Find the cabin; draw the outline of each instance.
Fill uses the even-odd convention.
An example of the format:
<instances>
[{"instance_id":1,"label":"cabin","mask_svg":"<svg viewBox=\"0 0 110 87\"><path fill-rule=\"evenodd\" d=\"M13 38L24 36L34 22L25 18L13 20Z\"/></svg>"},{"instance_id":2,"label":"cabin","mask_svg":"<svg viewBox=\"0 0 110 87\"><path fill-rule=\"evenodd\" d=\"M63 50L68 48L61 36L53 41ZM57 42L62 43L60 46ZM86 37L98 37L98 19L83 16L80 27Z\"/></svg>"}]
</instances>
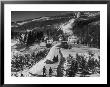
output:
<instances>
[{"instance_id":1,"label":"cabin","mask_svg":"<svg viewBox=\"0 0 110 87\"><path fill-rule=\"evenodd\" d=\"M52 37L51 39L47 39L46 42L46 47L49 48L52 46L53 41Z\"/></svg>"},{"instance_id":2,"label":"cabin","mask_svg":"<svg viewBox=\"0 0 110 87\"><path fill-rule=\"evenodd\" d=\"M53 43L53 39L48 39L47 42L47 44L52 44Z\"/></svg>"}]
</instances>

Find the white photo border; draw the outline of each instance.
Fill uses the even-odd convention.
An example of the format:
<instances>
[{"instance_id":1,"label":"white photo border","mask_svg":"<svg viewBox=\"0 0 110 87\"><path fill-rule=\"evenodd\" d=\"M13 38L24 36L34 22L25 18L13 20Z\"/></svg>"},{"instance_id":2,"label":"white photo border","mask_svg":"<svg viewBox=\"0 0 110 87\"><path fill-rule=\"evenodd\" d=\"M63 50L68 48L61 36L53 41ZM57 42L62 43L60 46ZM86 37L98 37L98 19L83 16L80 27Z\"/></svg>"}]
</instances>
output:
<instances>
[{"instance_id":1,"label":"white photo border","mask_svg":"<svg viewBox=\"0 0 110 87\"><path fill-rule=\"evenodd\" d=\"M5 4L4 7L4 84L107 84L107 4ZM55 77L36 77L11 77L11 11L100 11L100 77L57 77L59 78Z\"/></svg>"}]
</instances>

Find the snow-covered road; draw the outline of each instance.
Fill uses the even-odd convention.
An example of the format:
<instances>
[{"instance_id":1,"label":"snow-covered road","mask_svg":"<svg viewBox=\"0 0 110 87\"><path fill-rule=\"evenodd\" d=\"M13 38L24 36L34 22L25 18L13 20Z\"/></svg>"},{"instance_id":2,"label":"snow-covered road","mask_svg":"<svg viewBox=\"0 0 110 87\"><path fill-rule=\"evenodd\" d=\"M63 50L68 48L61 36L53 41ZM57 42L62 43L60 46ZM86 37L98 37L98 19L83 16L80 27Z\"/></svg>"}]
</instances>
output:
<instances>
[{"instance_id":1,"label":"snow-covered road","mask_svg":"<svg viewBox=\"0 0 110 87\"><path fill-rule=\"evenodd\" d=\"M51 67L52 68L56 68L58 66L59 62L58 62L54 64L46 64L46 60L51 60L55 57L53 56L57 56L58 54L58 60L60 60L60 56L61 57L59 53L59 46L62 44L60 43L57 44L51 48L47 56L45 57L47 58L45 58L34 65L29 71L30 73L35 74L42 75L42 70L44 66L45 66L47 70Z\"/></svg>"}]
</instances>

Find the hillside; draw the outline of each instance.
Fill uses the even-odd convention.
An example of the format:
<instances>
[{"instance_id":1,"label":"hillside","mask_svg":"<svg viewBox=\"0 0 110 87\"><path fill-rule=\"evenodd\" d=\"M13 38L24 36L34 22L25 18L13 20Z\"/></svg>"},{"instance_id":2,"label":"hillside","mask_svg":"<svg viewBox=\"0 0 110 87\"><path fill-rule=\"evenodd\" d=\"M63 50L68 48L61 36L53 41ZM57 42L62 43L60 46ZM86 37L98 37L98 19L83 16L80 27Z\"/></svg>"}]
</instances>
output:
<instances>
[{"instance_id":1,"label":"hillside","mask_svg":"<svg viewBox=\"0 0 110 87\"><path fill-rule=\"evenodd\" d=\"M69 13L61 15L47 17L43 17L39 18L31 19L23 21L17 21L16 23L12 23L12 29L11 27L12 34L12 38L16 36L19 37L19 34L24 34L28 31L31 31L37 34L38 33L40 32L40 35L42 32L42 36L39 38L44 38L44 35L48 35L47 36L52 38L54 39L58 38L58 36L62 35L66 38L71 35L73 35L77 36L82 44L93 44L98 43L95 45L99 45L100 42L100 37L99 39L100 33L100 13L98 12L90 12L87 11L83 12L77 12ZM88 42L88 43L85 42L89 41ZM99 47L101 46L97 46Z\"/></svg>"}]
</instances>

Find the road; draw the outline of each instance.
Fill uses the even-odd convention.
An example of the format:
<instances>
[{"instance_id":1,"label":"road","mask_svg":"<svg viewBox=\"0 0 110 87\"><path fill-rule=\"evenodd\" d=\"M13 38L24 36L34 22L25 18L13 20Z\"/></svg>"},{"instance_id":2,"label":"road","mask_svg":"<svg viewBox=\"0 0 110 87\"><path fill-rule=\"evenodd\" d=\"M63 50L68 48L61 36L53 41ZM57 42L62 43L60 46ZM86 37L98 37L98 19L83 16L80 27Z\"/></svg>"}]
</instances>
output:
<instances>
[{"instance_id":1,"label":"road","mask_svg":"<svg viewBox=\"0 0 110 87\"><path fill-rule=\"evenodd\" d=\"M38 75L42 75L43 72L42 71L44 66L45 66L47 70L47 74L50 67L54 70L58 67L61 56L59 52L59 50L61 43L59 43L57 44L51 48L47 56L45 57L47 58L45 58L34 65L29 71L29 73ZM51 62L55 55L56 57L58 54L58 59L59 61L55 63L51 64L46 64L46 60L51 60ZM54 72L54 74L55 74L55 73Z\"/></svg>"}]
</instances>

